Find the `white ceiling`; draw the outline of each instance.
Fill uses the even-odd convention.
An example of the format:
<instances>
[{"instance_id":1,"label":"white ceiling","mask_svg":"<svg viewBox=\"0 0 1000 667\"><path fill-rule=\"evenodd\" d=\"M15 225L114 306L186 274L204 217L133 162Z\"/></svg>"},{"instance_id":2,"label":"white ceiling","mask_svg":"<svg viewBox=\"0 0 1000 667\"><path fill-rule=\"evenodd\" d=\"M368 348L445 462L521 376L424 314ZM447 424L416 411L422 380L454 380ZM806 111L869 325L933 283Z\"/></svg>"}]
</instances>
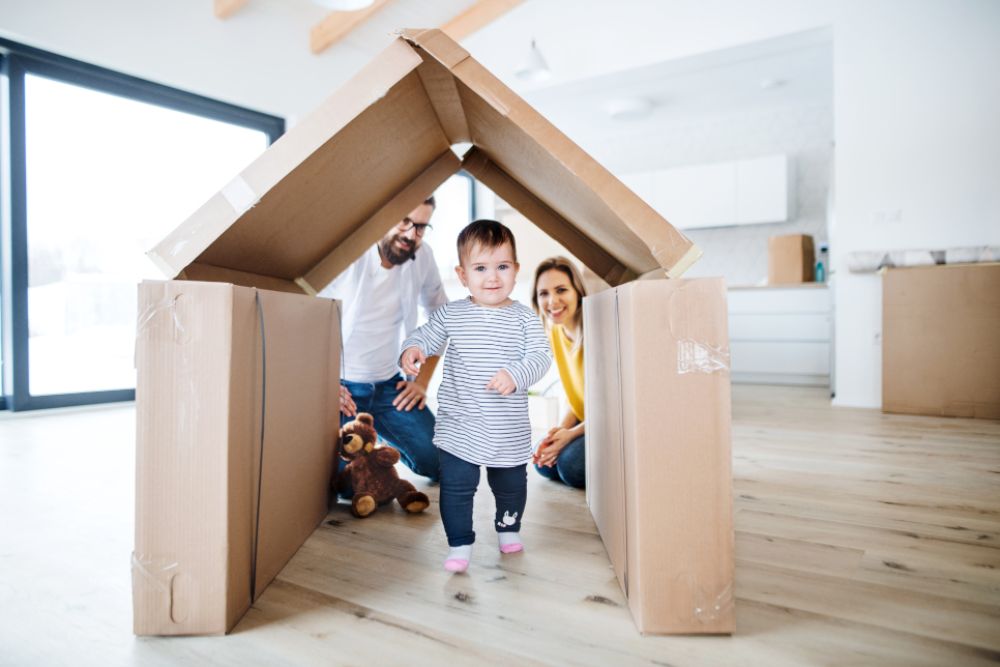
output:
<instances>
[{"instance_id":1,"label":"white ceiling","mask_svg":"<svg viewBox=\"0 0 1000 667\"><path fill-rule=\"evenodd\" d=\"M599 137L622 137L647 134L654 128L700 120L706 117L749 112L780 107L832 104L833 77L832 54L832 35L830 29L815 29L793 35L774 38L752 44L657 63L524 92L526 99L570 136L582 142ZM653 103L653 108L646 118L635 120L615 120L608 115L607 106L611 100L641 96ZM777 84L765 88L764 81Z\"/></svg>"},{"instance_id":2,"label":"white ceiling","mask_svg":"<svg viewBox=\"0 0 1000 667\"><path fill-rule=\"evenodd\" d=\"M772 107L832 103L832 9L829 0L618 0L613 4L603 0L527 0L463 42L472 55L576 141L584 144L604 138L629 139L666 124L682 123L712 115L739 113ZM470 6L475 0L437 0L433 2L394 0L320 58L355 61L376 56L398 28L440 25ZM526 57L531 39L535 38L552 71L551 79L542 83L525 82L513 74ZM637 96L655 103L652 112L643 120L615 121L604 110L611 99ZM309 0L294 0L300 10L320 19L326 11ZM780 80L784 84L764 91L759 84L765 79Z\"/></svg>"}]
</instances>

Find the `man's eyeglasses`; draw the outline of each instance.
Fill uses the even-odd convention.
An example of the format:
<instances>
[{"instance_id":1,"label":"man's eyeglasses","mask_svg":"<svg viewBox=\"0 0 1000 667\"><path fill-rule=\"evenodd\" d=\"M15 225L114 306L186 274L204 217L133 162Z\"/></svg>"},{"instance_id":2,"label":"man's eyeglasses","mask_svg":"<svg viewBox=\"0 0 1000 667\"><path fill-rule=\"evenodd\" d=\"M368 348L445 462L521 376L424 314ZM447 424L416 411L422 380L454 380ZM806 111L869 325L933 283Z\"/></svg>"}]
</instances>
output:
<instances>
[{"instance_id":1,"label":"man's eyeglasses","mask_svg":"<svg viewBox=\"0 0 1000 667\"><path fill-rule=\"evenodd\" d=\"M430 223L420 223L413 221L410 217L405 217L399 224L399 230L402 232L406 232L413 229L418 236L422 236L428 229L434 229Z\"/></svg>"}]
</instances>

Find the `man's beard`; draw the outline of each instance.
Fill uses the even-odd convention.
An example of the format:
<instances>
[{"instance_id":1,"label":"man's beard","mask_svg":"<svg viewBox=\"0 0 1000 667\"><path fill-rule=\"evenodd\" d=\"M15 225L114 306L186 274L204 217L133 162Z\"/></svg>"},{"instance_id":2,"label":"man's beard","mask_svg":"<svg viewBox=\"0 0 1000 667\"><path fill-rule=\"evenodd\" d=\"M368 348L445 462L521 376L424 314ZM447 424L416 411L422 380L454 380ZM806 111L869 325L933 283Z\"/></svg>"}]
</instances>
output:
<instances>
[{"instance_id":1,"label":"man's beard","mask_svg":"<svg viewBox=\"0 0 1000 667\"><path fill-rule=\"evenodd\" d=\"M379 242L379 250L383 258L393 265L401 265L410 260L415 259L417 245L398 235L384 238ZM401 248L395 244L397 240L407 247Z\"/></svg>"}]
</instances>

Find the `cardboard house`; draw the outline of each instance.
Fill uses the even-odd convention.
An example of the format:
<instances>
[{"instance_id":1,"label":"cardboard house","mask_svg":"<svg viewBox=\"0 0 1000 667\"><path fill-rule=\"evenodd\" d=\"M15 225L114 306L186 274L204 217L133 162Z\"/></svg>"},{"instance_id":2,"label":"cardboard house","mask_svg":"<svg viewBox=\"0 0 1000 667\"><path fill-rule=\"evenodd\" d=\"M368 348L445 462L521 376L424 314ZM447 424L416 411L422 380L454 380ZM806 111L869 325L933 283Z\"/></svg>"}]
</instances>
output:
<instances>
[{"instance_id":1,"label":"cardboard house","mask_svg":"<svg viewBox=\"0 0 1000 667\"><path fill-rule=\"evenodd\" d=\"M450 176L464 168L566 248L614 288L587 300L587 332L588 419L598 420L588 436L588 457L618 462L590 466L588 500L641 632L719 633L732 631L733 550L725 290L721 280L676 280L700 255L692 243L440 31L406 30L380 56L278 141L149 253L171 280L140 285L140 323L138 335L136 548L133 558L134 624L136 634L227 633L323 518L336 429L340 341L336 303L312 297Z\"/></svg>"}]
</instances>

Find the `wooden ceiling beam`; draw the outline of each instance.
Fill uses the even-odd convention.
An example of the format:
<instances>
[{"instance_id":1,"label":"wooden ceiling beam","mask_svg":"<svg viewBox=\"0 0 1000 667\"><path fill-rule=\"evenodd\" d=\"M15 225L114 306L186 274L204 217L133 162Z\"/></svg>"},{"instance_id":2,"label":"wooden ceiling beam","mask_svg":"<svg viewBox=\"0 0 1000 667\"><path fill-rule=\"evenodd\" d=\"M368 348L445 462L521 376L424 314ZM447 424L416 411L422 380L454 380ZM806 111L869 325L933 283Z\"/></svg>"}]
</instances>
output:
<instances>
[{"instance_id":1,"label":"wooden ceiling beam","mask_svg":"<svg viewBox=\"0 0 1000 667\"><path fill-rule=\"evenodd\" d=\"M231 16L244 6L248 0L214 0L214 13L216 18L225 19Z\"/></svg>"},{"instance_id":2,"label":"wooden ceiling beam","mask_svg":"<svg viewBox=\"0 0 1000 667\"><path fill-rule=\"evenodd\" d=\"M523 2L523 0L480 0L442 26L441 30L457 41L461 40L484 27Z\"/></svg>"},{"instance_id":3,"label":"wooden ceiling beam","mask_svg":"<svg viewBox=\"0 0 1000 667\"><path fill-rule=\"evenodd\" d=\"M372 5L366 8L354 11L334 11L311 29L310 34L310 48L313 54L319 54L342 39L348 34L382 8L390 0L375 0Z\"/></svg>"}]
</instances>

